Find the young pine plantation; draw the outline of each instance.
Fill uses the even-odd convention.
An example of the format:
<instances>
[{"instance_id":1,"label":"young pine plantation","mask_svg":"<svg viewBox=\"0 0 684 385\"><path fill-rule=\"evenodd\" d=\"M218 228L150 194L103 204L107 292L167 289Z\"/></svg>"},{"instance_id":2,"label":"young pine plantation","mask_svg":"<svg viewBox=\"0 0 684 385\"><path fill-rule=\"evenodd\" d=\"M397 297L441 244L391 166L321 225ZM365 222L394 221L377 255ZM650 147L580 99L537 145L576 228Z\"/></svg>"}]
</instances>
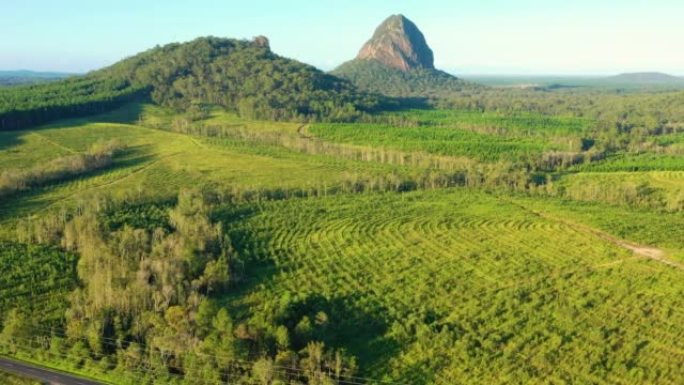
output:
<instances>
[{"instance_id":1,"label":"young pine plantation","mask_svg":"<svg viewBox=\"0 0 684 385\"><path fill-rule=\"evenodd\" d=\"M573 90L464 89L423 107L401 108L401 103L370 96L354 105L354 91L307 67L274 56L260 44L199 41L195 51L176 46L158 48L113 68L121 82L101 83L98 72L88 85L100 91L62 103L29 98L23 87L5 99L22 101L22 112L41 107L45 114L8 113L0 137L0 352L6 356L116 384L680 384L684 374L684 230L683 95L678 92ZM241 69L251 60L271 60L273 66L290 68L287 85L310 77L332 89L311 91L300 100L262 100L240 93L219 101L171 96L207 93L193 88L193 75L173 83L176 91L145 83L162 54L204 59L216 74L223 71L212 50L242 52L229 67ZM59 99L84 79L35 87L50 87ZM288 108L290 102L307 104L309 109ZM331 93L330 105L317 99Z\"/></svg>"}]
</instances>

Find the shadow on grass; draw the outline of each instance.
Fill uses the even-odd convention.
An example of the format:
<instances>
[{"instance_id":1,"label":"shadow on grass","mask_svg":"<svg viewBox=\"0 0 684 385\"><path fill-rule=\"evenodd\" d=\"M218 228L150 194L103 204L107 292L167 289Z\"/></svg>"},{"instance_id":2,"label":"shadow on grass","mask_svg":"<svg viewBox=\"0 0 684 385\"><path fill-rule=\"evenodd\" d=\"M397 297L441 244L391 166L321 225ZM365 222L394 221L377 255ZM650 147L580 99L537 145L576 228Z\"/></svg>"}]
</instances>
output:
<instances>
[{"instance_id":1,"label":"shadow on grass","mask_svg":"<svg viewBox=\"0 0 684 385\"><path fill-rule=\"evenodd\" d=\"M143 104L149 100L141 99L123 105L110 111L104 113L82 117L60 119L43 125L22 129L0 132L0 151L11 149L13 147L21 144L25 141L21 137L30 132L52 129L72 127L92 123L107 123L136 124L141 116L143 111Z\"/></svg>"},{"instance_id":2,"label":"shadow on grass","mask_svg":"<svg viewBox=\"0 0 684 385\"><path fill-rule=\"evenodd\" d=\"M84 180L104 175L113 171L139 166L154 160L154 156L148 153L144 153L140 148L130 148L125 150L114 158L112 163L108 166L82 173L66 176L57 180L52 180L30 188L10 195L4 196L0 198L0 220L5 220L9 219L13 216L21 216L33 213L45 208L53 203L62 199L70 197L70 195L56 199L40 199L46 194L66 184L80 180ZM92 186L93 188L104 187L114 182L109 182L99 186ZM129 175L123 175L122 178L124 178Z\"/></svg>"},{"instance_id":3,"label":"shadow on grass","mask_svg":"<svg viewBox=\"0 0 684 385\"><path fill-rule=\"evenodd\" d=\"M386 315L387 311L382 305L364 297L360 294L356 294L327 298L319 294L311 294L305 298L289 304L278 318L278 323L285 325L294 337L292 343L294 350L304 349L308 341L321 341L331 348L344 350L358 359L361 370L379 366L386 366L389 359L399 353L400 349L398 342L385 336L389 327ZM312 330L304 335L297 332L297 326L304 317L308 318L313 326Z\"/></svg>"},{"instance_id":4,"label":"shadow on grass","mask_svg":"<svg viewBox=\"0 0 684 385\"><path fill-rule=\"evenodd\" d=\"M214 220L221 222L229 235L233 246L243 262L240 273L242 277L228 292L221 296L221 302L230 308L236 320L243 322L267 319L275 324L287 327L291 340L291 348L297 351L305 348L309 341L322 341L329 349L342 349L358 359L362 374L371 368L386 367L391 359L401 351L398 342L386 336L389 326L386 309L376 301L360 293L328 297L315 293L302 293L286 291L272 292L272 296L263 298L269 305L255 304L251 298L253 294L274 287L278 276L283 270L274 263L274 256L269 254L270 248L264 246L272 243L273 235L268 229L252 229L240 224L259 214L260 210L257 204L242 204L234 206L223 206L214 212ZM309 319L313 327L309 332L303 334L297 331L297 326L305 316Z\"/></svg>"},{"instance_id":5,"label":"shadow on grass","mask_svg":"<svg viewBox=\"0 0 684 385\"><path fill-rule=\"evenodd\" d=\"M27 133L24 131L7 131L3 132L0 132L0 151L10 150L13 147L22 144L25 140L21 137Z\"/></svg>"},{"instance_id":6,"label":"shadow on grass","mask_svg":"<svg viewBox=\"0 0 684 385\"><path fill-rule=\"evenodd\" d=\"M30 129L36 131L47 129L65 128L93 123L109 123L132 124L136 124L141 116L143 111L144 100L127 103L110 111L94 115L80 117L61 119L48 124Z\"/></svg>"},{"instance_id":7,"label":"shadow on grass","mask_svg":"<svg viewBox=\"0 0 684 385\"><path fill-rule=\"evenodd\" d=\"M227 294L223 296L225 301L229 302L233 299L241 297L254 290L260 285L272 278L277 271L276 267L271 257L257 251L260 245L267 244L271 239L271 235L260 231L259 236L239 225L240 222L245 221L258 213L256 205L242 204L237 206L226 205L221 206L212 213L212 221L220 222L230 238L233 247L237 253L239 261L234 268L236 279L233 286ZM246 315L249 309L243 309Z\"/></svg>"},{"instance_id":8,"label":"shadow on grass","mask_svg":"<svg viewBox=\"0 0 684 385\"><path fill-rule=\"evenodd\" d=\"M390 99L390 102L384 107L382 111L387 111L396 112L415 109L433 109L433 107L430 103L428 98L424 97L395 97Z\"/></svg>"}]
</instances>

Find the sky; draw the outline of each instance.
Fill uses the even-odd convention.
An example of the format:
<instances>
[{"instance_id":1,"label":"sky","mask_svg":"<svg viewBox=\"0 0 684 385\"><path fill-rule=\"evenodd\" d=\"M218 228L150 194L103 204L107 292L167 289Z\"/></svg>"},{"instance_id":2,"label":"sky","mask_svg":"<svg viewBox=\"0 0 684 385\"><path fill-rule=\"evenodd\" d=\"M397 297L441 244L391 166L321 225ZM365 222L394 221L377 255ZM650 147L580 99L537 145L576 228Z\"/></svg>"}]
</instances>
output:
<instances>
[{"instance_id":1,"label":"sky","mask_svg":"<svg viewBox=\"0 0 684 385\"><path fill-rule=\"evenodd\" d=\"M45 71L84 72L105 66L159 44L186 41L201 36L249 38L259 35L268 36L273 52L329 70L352 58L381 22L391 14L402 13L418 25L434 52L436 66L454 74L597 75L643 71L659 71L684 76L684 0L672 0L350 0L192 0L0 0L0 70L23 69Z\"/></svg>"}]
</instances>

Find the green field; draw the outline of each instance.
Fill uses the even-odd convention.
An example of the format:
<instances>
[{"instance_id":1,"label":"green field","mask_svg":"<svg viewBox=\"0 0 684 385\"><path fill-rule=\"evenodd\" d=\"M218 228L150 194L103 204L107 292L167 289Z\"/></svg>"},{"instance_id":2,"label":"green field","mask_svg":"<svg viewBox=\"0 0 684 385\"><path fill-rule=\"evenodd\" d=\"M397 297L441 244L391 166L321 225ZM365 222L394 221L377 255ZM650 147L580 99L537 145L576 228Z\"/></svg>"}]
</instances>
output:
<instances>
[{"instance_id":1,"label":"green field","mask_svg":"<svg viewBox=\"0 0 684 385\"><path fill-rule=\"evenodd\" d=\"M239 246L243 253L262 261L257 288L229 300L237 308L264 309L251 316L255 323L273 316L269 312L301 301L317 304L336 322L330 343L342 343L361 358L369 375L414 383L507 383L512 380L527 383L586 383L635 383L639 381L668 383L661 373L681 370L668 357L684 349L676 342L683 286L677 283L682 272L644 258L634 258L631 253L579 225L574 226L559 218L541 217L525 207L528 203L458 189L435 193L391 194L371 197L337 196L333 198L268 203L255 209L236 207L244 219L230 224L232 234L260 234L256 239ZM221 214L236 217L231 210Z\"/></svg>"},{"instance_id":2,"label":"green field","mask_svg":"<svg viewBox=\"0 0 684 385\"><path fill-rule=\"evenodd\" d=\"M461 156L489 162L502 160L513 161L536 157L547 151L578 151L582 145L580 135L589 128L590 122L574 118L556 118L530 114L510 115L461 111L436 110L434 111L411 111L387 116L383 119L396 124L317 124L308 129L310 133L325 140L337 142L416 152L423 152L440 155Z\"/></svg>"},{"instance_id":3,"label":"green field","mask_svg":"<svg viewBox=\"0 0 684 385\"><path fill-rule=\"evenodd\" d=\"M244 376L244 383L264 383L258 373L271 374L273 378L311 383L314 369L306 369L313 342L324 342L328 356L317 366L333 372L333 355L342 352L347 370L335 383L486 384L678 384L683 375L684 235L684 178L676 156L653 151L640 154L623 149L599 160L554 171L518 170L528 184L511 185L510 169L492 167L505 162L533 161L549 151L582 153L582 139L592 131L592 121L579 118L440 110L412 110L377 114L373 123L290 123L250 120L214 107L200 118L157 106L133 103L101 116L61 121L32 130L0 132L0 171L37 168L58 158L83 153L96 144L115 139L127 146L108 167L29 188L0 199L0 317L5 328L13 308L34 321L18 337L15 328L0 335L0 351L10 354L22 339L30 342L16 356L119 383L182 383L183 376L218 376L203 383L229 383L233 376ZM197 295L158 310L130 311L117 319L115 304L108 310L98 307L82 260L111 255L115 263L107 297L121 297L130 286L157 284L157 278L138 279L145 270L164 269L163 257L177 252L186 258L214 247L184 244L176 211L206 214L211 228L199 219L188 220L201 234L226 235L230 246L230 284L221 290L201 289L201 276L150 294L191 291ZM194 188L207 191L207 202L192 210L184 206L178 192ZM84 248L69 230L85 223L102 234ZM662 148L679 145L675 135L658 137ZM128 265L118 260L138 247L140 255ZM478 172L489 172L487 183L471 184ZM187 342L186 351L172 344L175 338ZM223 368L220 353L231 357ZM444 177L464 176L447 184ZM219 309L224 309L230 318L220 318Z\"/></svg>"},{"instance_id":4,"label":"green field","mask_svg":"<svg viewBox=\"0 0 684 385\"><path fill-rule=\"evenodd\" d=\"M358 175L376 176L391 173L402 175L411 173L406 167L335 158L324 154L318 155L305 154L268 143L256 145L251 141L223 138L190 136L132 124L99 122L120 119L117 113L86 120L76 120L28 132L21 131L5 133L0 149L0 163L17 169L49 161L62 155L85 151L89 146L100 141L117 138L128 146L128 151L116 160L113 167L88 177L55 184L0 202L0 211L3 219L34 214L48 208L58 208L66 204L73 204L77 197L104 195L118 196L133 193L166 197L175 196L180 188L205 183L236 191L248 190L333 188ZM279 125L276 132L296 130L296 124ZM158 116L145 116L150 119Z\"/></svg>"}]
</instances>

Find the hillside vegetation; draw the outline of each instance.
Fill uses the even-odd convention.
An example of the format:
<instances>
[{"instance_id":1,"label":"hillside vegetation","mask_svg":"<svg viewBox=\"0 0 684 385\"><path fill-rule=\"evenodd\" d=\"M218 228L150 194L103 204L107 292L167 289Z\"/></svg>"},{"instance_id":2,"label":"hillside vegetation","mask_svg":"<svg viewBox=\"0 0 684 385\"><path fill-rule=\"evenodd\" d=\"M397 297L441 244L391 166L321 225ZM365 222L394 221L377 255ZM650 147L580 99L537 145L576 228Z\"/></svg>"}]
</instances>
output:
<instances>
[{"instance_id":1,"label":"hillside vegetation","mask_svg":"<svg viewBox=\"0 0 684 385\"><path fill-rule=\"evenodd\" d=\"M403 71L387 67L373 60L353 60L342 65L330 73L348 80L361 90L369 92L398 97L433 97L449 95L473 88L479 88L476 84L464 81L442 71L431 69L418 68L407 71Z\"/></svg>"},{"instance_id":2,"label":"hillside vegetation","mask_svg":"<svg viewBox=\"0 0 684 385\"><path fill-rule=\"evenodd\" d=\"M272 53L265 38L247 41L209 37L181 44L171 44L146 51L106 68L87 75L53 83L0 89L0 129L4 130L30 127L60 118L90 115L114 109L127 102L142 98L149 98L155 103L176 109L201 114L203 104L219 105L246 118L281 120L304 120L308 119L347 120L355 118L362 112L374 109L380 101L376 97L360 94L348 83L309 66Z\"/></svg>"},{"instance_id":3,"label":"hillside vegetation","mask_svg":"<svg viewBox=\"0 0 684 385\"><path fill-rule=\"evenodd\" d=\"M494 90L480 99L486 110L466 109L409 110L374 114L355 124L305 124L247 119L220 106L203 106L200 112L133 102L95 117L66 120L35 130L0 132L0 164L6 174L25 176L29 182L0 201L0 235L5 282L0 293L0 348L5 353L122 384L159 383L236 383L378 384L384 381L418 384L545 382L606 384L651 382L675 384L682 370L670 357L681 349L680 277L684 264L684 249L675 229L682 228L682 176L652 159L677 154L681 134L653 135L678 124L677 108L663 108L660 130L637 111L613 122L606 113L598 121L591 111L555 114L541 104L538 111L494 109L499 97ZM629 122L643 135L625 143L613 128ZM633 252L632 244L657 248L657 259ZM629 95L624 101L676 98L680 95L638 95ZM102 153L108 158L103 167L89 168L87 158Z\"/></svg>"}]
</instances>

